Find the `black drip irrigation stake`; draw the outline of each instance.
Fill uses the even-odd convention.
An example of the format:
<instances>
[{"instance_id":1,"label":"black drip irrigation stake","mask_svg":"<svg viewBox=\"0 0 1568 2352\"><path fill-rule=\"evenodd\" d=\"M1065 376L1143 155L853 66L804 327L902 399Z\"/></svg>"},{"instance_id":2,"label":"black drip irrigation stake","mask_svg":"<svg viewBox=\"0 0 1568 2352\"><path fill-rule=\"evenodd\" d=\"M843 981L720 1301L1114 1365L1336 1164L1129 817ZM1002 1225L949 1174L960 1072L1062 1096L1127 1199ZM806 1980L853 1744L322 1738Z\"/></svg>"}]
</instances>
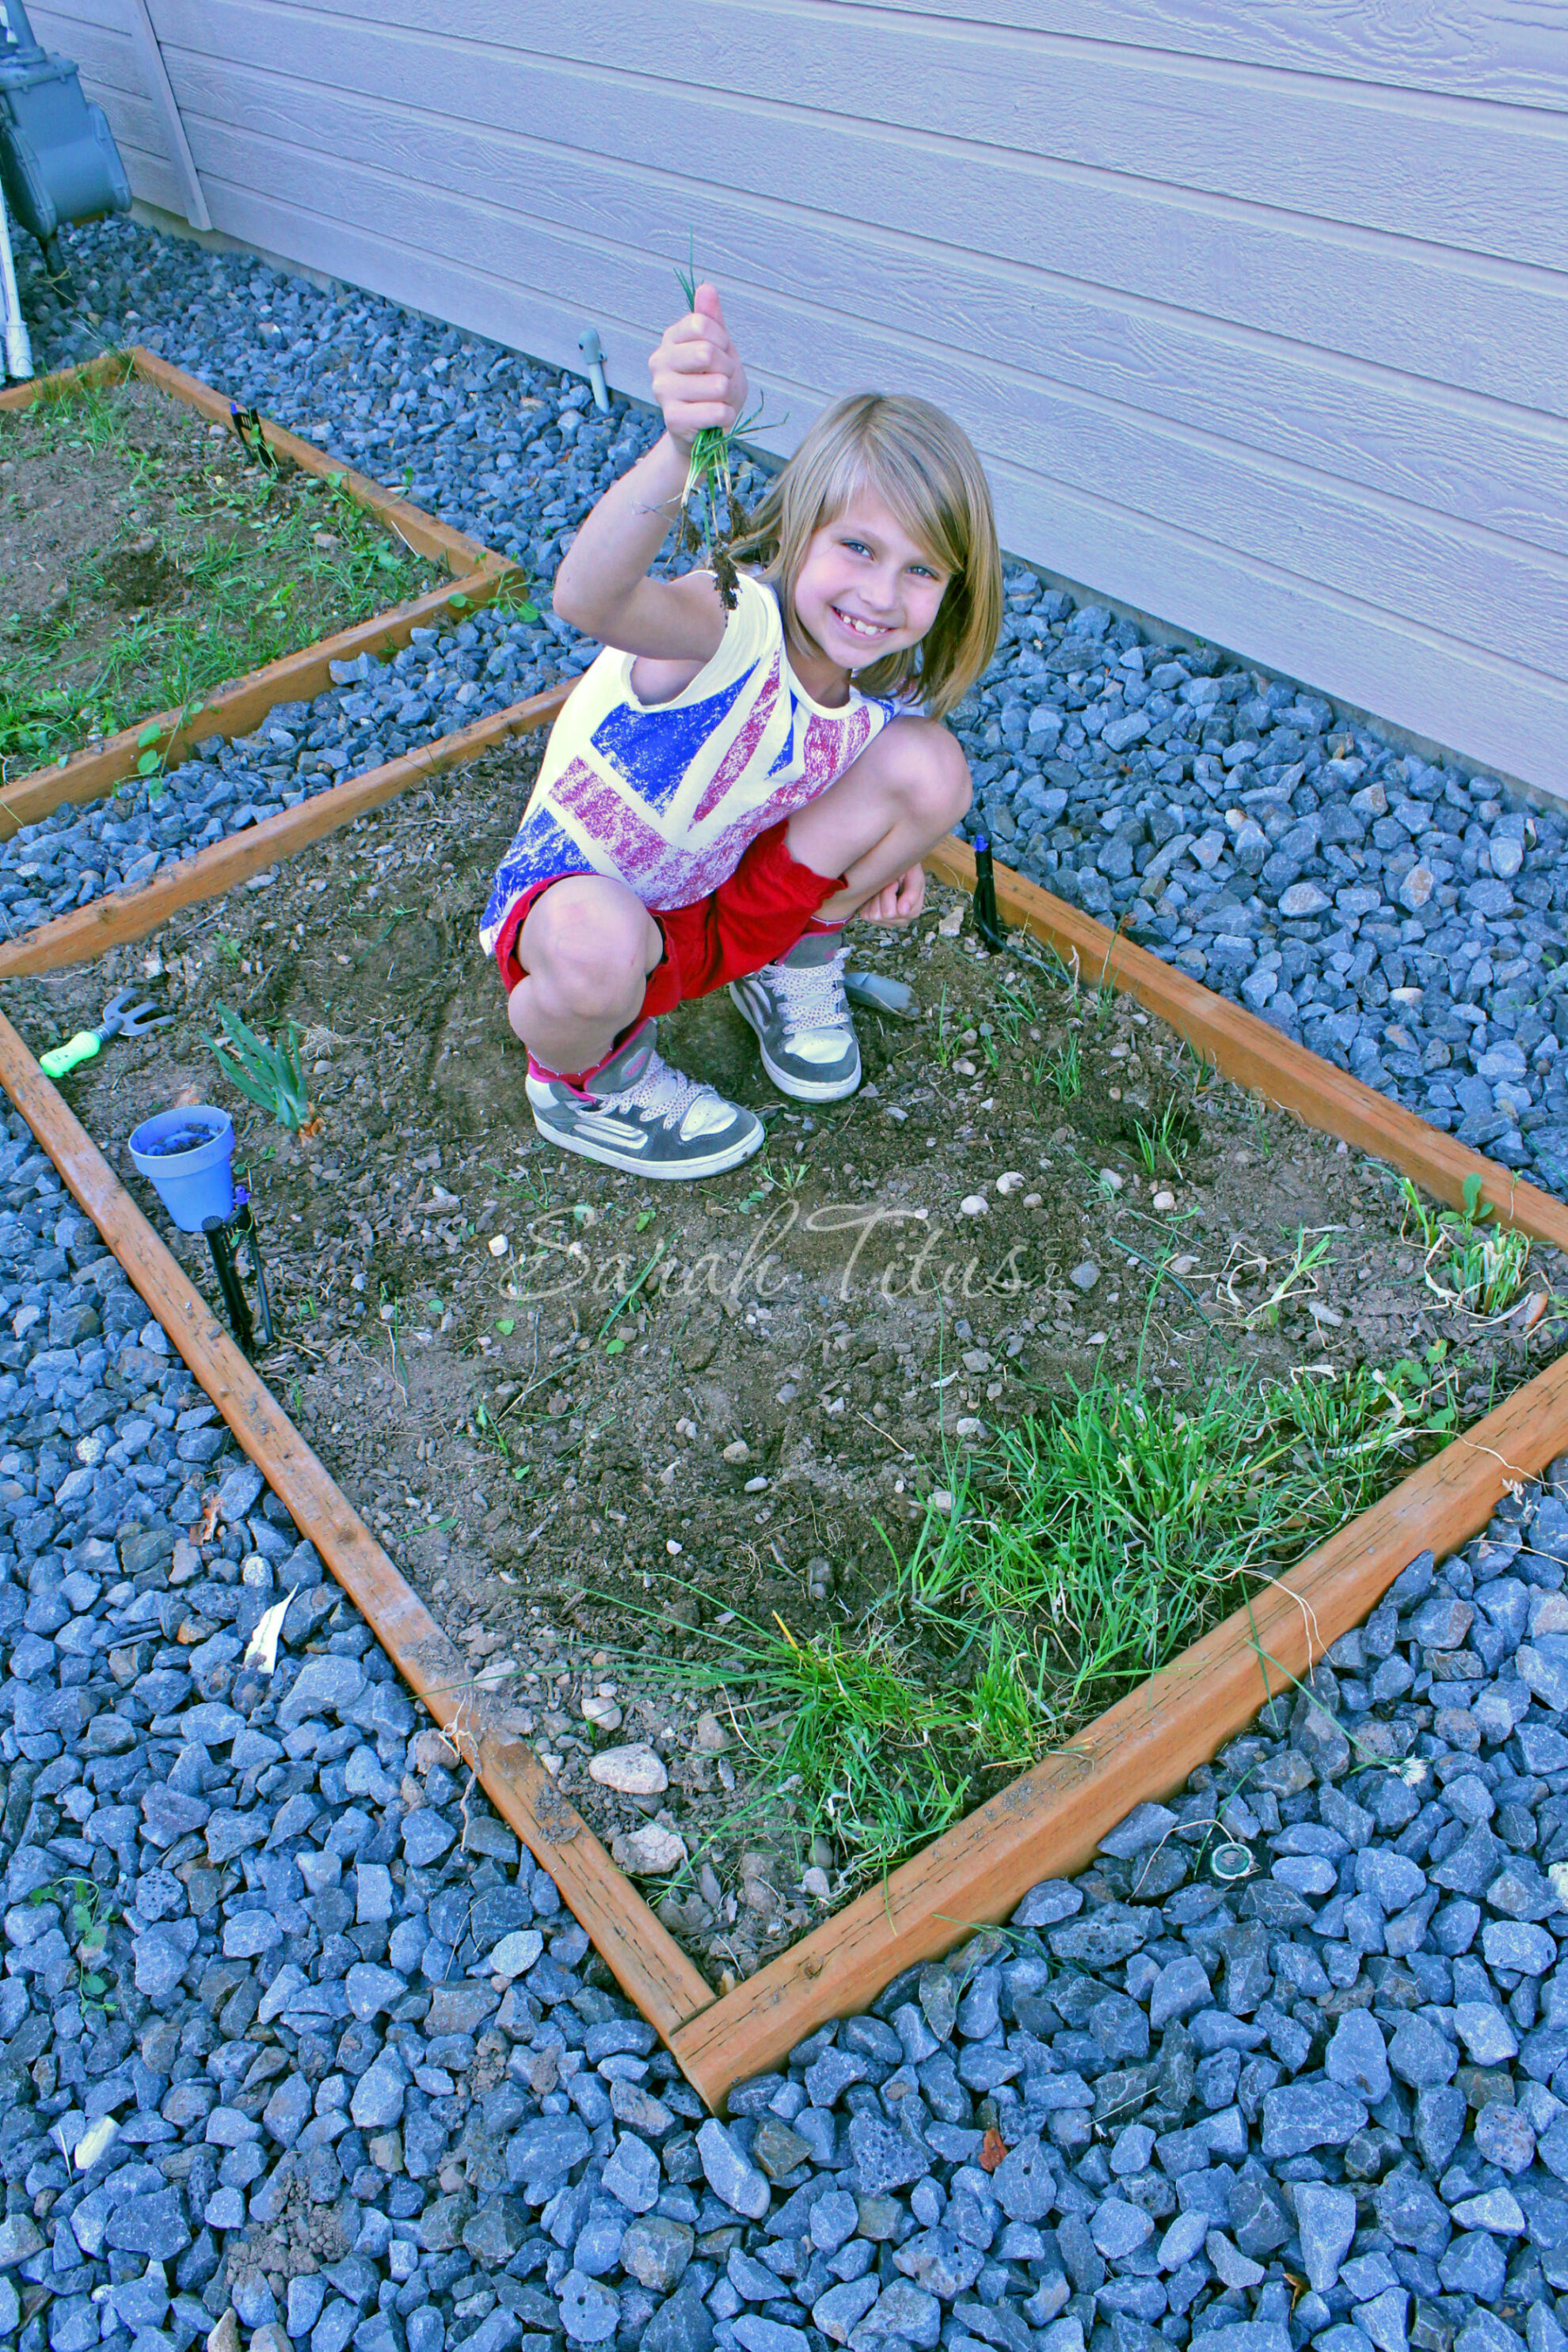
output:
<instances>
[{"instance_id":1,"label":"black drip irrigation stake","mask_svg":"<svg viewBox=\"0 0 1568 2352\"><path fill-rule=\"evenodd\" d=\"M998 954L1009 952L1009 941L1001 925L995 890L993 855L988 836L982 835L975 836L973 846L976 874L973 902L975 929L988 953Z\"/></svg>"},{"instance_id":2,"label":"black drip irrigation stake","mask_svg":"<svg viewBox=\"0 0 1568 2352\"><path fill-rule=\"evenodd\" d=\"M275 1331L258 1235L247 1196L243 1194L227 1220L213 1214L202 1223L235 1339L247 1357L253 1360L256 1352L255 1328L242 1278L241 1255L256 1285L264 1347L275 1345Z\"/></svg>"}]
</instances>

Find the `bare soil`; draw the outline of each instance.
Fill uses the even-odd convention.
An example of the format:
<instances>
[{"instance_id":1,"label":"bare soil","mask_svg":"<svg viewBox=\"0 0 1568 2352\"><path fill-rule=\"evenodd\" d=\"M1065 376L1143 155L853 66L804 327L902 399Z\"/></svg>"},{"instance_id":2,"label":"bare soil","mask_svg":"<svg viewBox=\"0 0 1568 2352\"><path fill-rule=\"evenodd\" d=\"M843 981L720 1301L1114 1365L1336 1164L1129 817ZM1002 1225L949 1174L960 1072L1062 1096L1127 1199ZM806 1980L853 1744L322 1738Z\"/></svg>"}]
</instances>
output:
<instances>
[{"instance_id":1,"label":"bare soil","mask_svg":"<svg viewBox=\"0 0 1568 2352\"><path fill-rule=\"evenodd\" d=\"M235 1109L283 1333L262 1369L282 1402L468 1656L510 1726L534 1738L575 1804L612 1841L656 1819L681 1835L693 1861L661 1913L716 1979L742 1977L842 1899L844 1854L818 1853L831 1894L814 1901L788 1797L765 1799L727 1707L673 1689L665 1661L705 1654L705 1632L742 1617L809 1634L855 1620L964 1450L1097 1370L1183 1385L1233 1356L1284 1379L1308 1366L1385 1365L1446 1339L1463 1355L1466 1417L1535 1367L1554 1318L1483 1328L1426 1288L1393 1174L1212 1077L1156 1019L980 949L963 895L937 887L910 934L860 928L854 961L912 989L916 1019L858 1014L867 1082L854 1099L811 1114L774 1095L727 994L688 1006L660 1026L667 1056L767 1115L769 1144L751 1166L696 1186L649 1186L560 1153L535 1137L497 975L476 944L478 913L535 770L537 743L466 767L100 965L14 985L6 1008L35 1052L90 1021L116 986L152 978L177 1020L144 1043L111 1045L65 1088L161 1231L167 1223L121 1150L133 1125L182 1093ZM289 1140L229 1095L206 1049L221 1000L271 1035L298 1022L322 1132ZM670 1777L661 1797L623 1801L587 1777L596 1749L649 1740ZM1149 1172L1137 1136L1166 1117L1181 1165ZM1267 1301L1315 1237L1329 1253L1270 1312ZM203 1250L174 1242L195 1282L214 1292ZM1079 1090L1053 1079L1077 1045ZM1531 1278L1563 1287L1552 1257Z\"/></svg>"},{"instance_id":2,"label":"bare soil","mask_svg":"<svg viewBox=\"0 0 1568 2352\"><path fill-rule=\"evenodd\" d=\"M213 632L238 638L260 625L268 641L238 668L305 646L364 615L438 583L441 572L387 539L397 563L372 601L351 594L339 560L342 530L321 483L284 458L274 474L246 455L234 433L133 378L69 400L0 415L0 641L11 645L12 693L18 696L18 675L47 657L43 685L58 716L47 737L26 742L27 759L8 761L15 772L77 748L95 723L121 725L168 701L169 623L185 619L197 640ZM143 624L128 659L127 631ZM104 712L104 695L121 708Z\"/></svg>"}]
</instances>

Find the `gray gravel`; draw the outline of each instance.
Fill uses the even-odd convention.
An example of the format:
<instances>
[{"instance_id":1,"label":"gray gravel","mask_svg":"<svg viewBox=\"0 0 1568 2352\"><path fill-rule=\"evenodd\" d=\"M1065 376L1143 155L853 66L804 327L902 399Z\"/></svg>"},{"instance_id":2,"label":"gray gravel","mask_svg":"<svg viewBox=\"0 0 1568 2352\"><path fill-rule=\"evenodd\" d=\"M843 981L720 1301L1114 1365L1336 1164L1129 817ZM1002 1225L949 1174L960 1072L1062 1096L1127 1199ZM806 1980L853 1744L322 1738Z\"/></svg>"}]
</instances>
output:
<instances>
[{"instance_id":1,"label":"gray gravel","mask_svg":"<svg viewBox=\"0 0 1568 2352\"><path fill-rule=\"evenodd\" d=\"M1152 2352L1234 2328L1228 2352L1563 2352L1568 2305L1568 1456L1458 1557L1414 1559L1372 1617L1169 1803L1139 1806L1078 1880L1037 1885L1011 1923L891 1983L866 2015L816 2032L712 2120L590 1957L585 1936L417 1714L366 1628L225 1432L14 1115L0 1153L0 1712L5 1965L0 1982L0 2336L28 2352L184 2352L228 2314L253 2352L552 2352L563 2343L662 2352L944 2347L951 2352ZM293 1586L274 1677L242 1664L257 1619ZM87 1882L108 1935L84 1987L68 1900ZM1213 1875L1221 1841L1249 1849L1254 1875L1227 1886ZM204 1496L216 1491L215 1539L191 1540Z\"/></svg>"},{"instance_id":2,"label":"gray gravel","mask_svg":"<svg viewBox=\"0 0 1568 2352\"><path fill-rule=\"evenodd\" d=\"M106 892L141 887L158 872L312 795L534 694L559 670L579 669L593 655L550 616L531 624L481 608L453 629L416 628L410 646L382 663L370 654L332 665L336 685L310 702L279 703L253 735L228 742L211 737L193 758L150 782L132 780L101 800L68 807L22 829L0 847L0 923L10 936L89 903Z\"/></svg>"},{"instance_id":3,"label":"gray gravel","mask_svg":"<svg viewBox=\"0 0 1568 2352\"><path fill-rule=\"evenodd\" d=\"M1205 649L1172 653L1093 604L1081 607L1011 565L1005 640L991 672L957 721L978 786L970 830L987 829L1008 863L1149 947L1427 1119L1560 1193L1568 1195L1568 964L1563 961L1565 821L1517 805L1493 779L1456 760L1434 765L1337 718L1328 698ZM115 340L139 339L390 482L411 471L414 499L521 561L546 587L564 542L604 487L649 442L656 420L617 393L610 418L594 413L584 383L351 289L332 297L243 256L210 255L120 221L71 233L83 310L66 311L47 289L28 239L17 257L40 365L60 365ZM174 856L263 798L325 781L310 756L347 750L353 768L391 755L394 696L427 698L428 664L407 663L369 717L313 705L303 770L298 745L241 754L237 803L205 806L216 777L186 770L135 857ZM89 824L50 888L15 868L37 860L36 841L0 855L0 905L14 928L108 884L101 836ZM507 689L531 691L542 639L523 636ZM493 635L477 622L476 667L494 657ZM426 731L456 723L450 688Z\"/></svg>"}]
</instances>

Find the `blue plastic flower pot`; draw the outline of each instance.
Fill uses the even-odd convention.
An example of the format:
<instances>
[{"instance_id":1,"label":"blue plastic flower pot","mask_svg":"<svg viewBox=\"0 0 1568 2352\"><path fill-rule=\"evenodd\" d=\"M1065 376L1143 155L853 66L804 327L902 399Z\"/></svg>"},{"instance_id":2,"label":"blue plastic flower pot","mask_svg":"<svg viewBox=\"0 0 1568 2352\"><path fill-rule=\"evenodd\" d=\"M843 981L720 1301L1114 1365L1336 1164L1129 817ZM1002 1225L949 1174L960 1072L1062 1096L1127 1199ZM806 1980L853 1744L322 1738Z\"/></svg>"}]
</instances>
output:
<instances>
[{"instance_id":1,"label":"blue plastic flower pot","mask_svg":"<svg viewBox=\"0 0 1568 2352\"><path fill-rule=\"evenodd\" d=\"M129 1147L135 1168L153 1183L169 1216L179 1230L191 1234L203 1231L205 1220L215 1215L226 1221L236 1208L232 1160L236 1139L228 1112L210 1105L167 1110L143 1122L131 1136Z\"/></svg>"}]
</instances>

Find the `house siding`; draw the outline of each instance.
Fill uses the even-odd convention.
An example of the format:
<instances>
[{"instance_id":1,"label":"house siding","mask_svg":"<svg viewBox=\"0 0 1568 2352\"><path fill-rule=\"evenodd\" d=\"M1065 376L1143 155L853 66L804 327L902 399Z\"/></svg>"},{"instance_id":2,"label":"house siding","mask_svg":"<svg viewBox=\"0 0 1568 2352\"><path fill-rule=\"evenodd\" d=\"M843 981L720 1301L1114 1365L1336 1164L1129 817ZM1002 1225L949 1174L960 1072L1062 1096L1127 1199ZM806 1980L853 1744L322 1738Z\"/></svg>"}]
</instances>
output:
<instances>
[{"instance_id":1,"label":"house siding","mask_svg":"<svg viewBox=\"0 0 1568 2352\"><path fill-rule=\"evenodd\" d=\"M865 383L924 392L962 417L988 463L1005 544L1050 571L1223 645L1541 788L1568 792L1568 24L1525 1L973 0L963 11L913 0L152 0L152 16L216 228L567 365L584 323L599 327L612 379L637 394L689 239L783 426L767 446L787 451L824 401ZM139 197L179 212L183 193L138 68L127 0L70 0L33 13L41 36L75 55L112 121Z\"/></svg>"}]
</instances>

